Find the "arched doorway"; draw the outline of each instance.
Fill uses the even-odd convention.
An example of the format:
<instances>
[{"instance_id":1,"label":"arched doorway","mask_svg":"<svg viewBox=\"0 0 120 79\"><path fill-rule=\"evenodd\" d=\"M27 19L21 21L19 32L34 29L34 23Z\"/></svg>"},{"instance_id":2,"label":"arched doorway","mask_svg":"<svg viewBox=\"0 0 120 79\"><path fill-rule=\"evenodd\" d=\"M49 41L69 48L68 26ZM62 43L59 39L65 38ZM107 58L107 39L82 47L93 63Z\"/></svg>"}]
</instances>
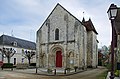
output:
<instances>
[{"instance_id":1,"label":"arched doorway","mask_svg":"<svg viewBox=\"0 0 120 79\"><path fill-rule=\"evenodd\" d=\"M61 51L57 51L56 54L56 67L62 67L62 52Z\"/></svg>"},{"instance_id":2,"label":"arched doorway","mask_svg":"<svg viewBox=\"0 0 120 79\"><path fill-rule=\"evenodd\" d=\"M59 67L59 68L64 66L64 63L63 65L64 62L63 61L64 57L63 59L64 51L64 50L62 46L58 45L53 45L50 50L50 55L51 55L49 59L53 59L51 60L49 60L51 65L54 67Z\"/></svg>"}]
</instances>

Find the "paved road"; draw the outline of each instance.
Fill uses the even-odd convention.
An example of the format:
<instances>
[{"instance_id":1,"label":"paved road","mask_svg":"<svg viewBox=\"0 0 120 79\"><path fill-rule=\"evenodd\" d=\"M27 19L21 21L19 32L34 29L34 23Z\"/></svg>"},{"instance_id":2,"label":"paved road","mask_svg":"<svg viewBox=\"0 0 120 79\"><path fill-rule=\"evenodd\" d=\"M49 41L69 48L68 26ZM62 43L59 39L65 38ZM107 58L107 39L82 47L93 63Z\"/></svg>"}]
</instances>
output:
<instances>
[{"instance_id":1,"label":"paved road","mask_svg":"<svg viewBox=\"0 0 120 79\"><path fill-rule=\"evenodd\" d=\"M108 69L101 67L99 67L99 68L87 71L85 71L85 72L73 75L69 76L72 77L69 79L74 79L72 78L77 79L97 79L96 76L102 73Z\"/></svg>"},{"instance_id":2,"label":"paved road","mask_svg":"<svg viewBox=\"0 0 120 79\"><path fill-rule=\"evenodd\" d=\"M9 71L7 71L3 70L5 71L0 71L0 79L96 79L96 76L105 71L106 71L106 69L102 67L98 67L100 68L90 70L76 74L68 76L47 76L32 74L28 74L15 72L11 71L13 72Z\"/></svg>"}]
</instances>

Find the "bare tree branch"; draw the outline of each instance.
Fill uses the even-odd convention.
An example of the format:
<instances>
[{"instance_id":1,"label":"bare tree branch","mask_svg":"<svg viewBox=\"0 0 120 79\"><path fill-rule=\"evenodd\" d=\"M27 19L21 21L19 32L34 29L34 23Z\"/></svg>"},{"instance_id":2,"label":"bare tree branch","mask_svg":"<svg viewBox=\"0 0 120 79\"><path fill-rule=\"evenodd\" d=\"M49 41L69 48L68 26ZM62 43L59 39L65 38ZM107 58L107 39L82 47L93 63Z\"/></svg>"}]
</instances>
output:
<instances>
[{"instance_id":1,"label":"bare tree branch","mask_svg":"<svg viewBox=\"0 0 120 79\"><path fill-rule=\"evenodd\" d=\"M28 59L29 63L29 66L31 62L30 61L35 55L35 51L31 51L25 50L26 51L22 50L22 54L24 55L21 55Z\"/></svg>"},{"instance_id":2,"label":"bare tree branch","mask_svg":"<svg viewBox=\"0 0 120 79\"><path fill-rule=\"evenodd\" d=\"M17 52L12 48L0 48L0 50L2 53L3 58L5 54L5 58L6 56L8 60L8 63L10 63L10 58Z\"/></svg>"}]
</instances>

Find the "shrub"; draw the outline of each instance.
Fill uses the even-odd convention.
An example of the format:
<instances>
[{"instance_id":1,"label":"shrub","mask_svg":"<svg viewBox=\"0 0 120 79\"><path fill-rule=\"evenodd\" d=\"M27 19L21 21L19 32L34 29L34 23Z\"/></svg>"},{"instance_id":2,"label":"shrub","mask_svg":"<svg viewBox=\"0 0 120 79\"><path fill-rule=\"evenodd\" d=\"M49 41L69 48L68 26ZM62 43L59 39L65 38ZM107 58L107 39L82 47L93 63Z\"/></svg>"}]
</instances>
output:
<instances>
[{"instance_id":1,"label":"shrub","mask_svg":"<svg viewBox=\"0 0 120 79\"><path fill-rule=\"evenodd\" d=\"M30 63L30 66L36 66L36 63Z\"/></svg>"},{"instance_id":2,"label":"shrub","mask_svg":"<svg viewBox=\"0 0 120 79\"><path fill-rule=\"evenodd\" d=\"M3 71L3 68L11 68L12 71L13 69L13 63L3 63L3 65L1 67Z\"/></svg>"},{"instance_id":3,"label":"shrub","mask_svg":"<svg viewBox=\"0 0 120 79\"><path fill-rule=\"evenodd\" d=\"M111 68L111 64L106 64L106 67L110 72Z\"/></svg>"},{"instance_id":4,"label":"shrub","mask_svg":"<svg viewBox=\"0 0 120 79\"><path fill-rule=\"evenodd\" d=\"M13 68L13 63L2 63L4 64L0 67L5 68Z\"/></svg>"},{"instance_id":5,"label":"shrub","mask_svg":"<svg viewBox=\"0 0 120 79\"><path fill-rule=\"evenodd\" d=\"M52 69L48 68L47 72L50 73L52 72Z\"/></svg>"},{"instance_id":6,"label":"shrub","mask_svg":"<svg viewBox=\"0 0 120 79\"><path fill-rule=\"evenodd\" d=\"M65 71L66 69L69 73L71 69L72 68L65 68Z\"/></svg>"},{"instance_id":7,"label":"shrub","mask_svg":"<svg viewBox=\"0 0 120 79\"><path fill-rule=\"evenodd\" d=\"M78 67L79 66L74 66L74 69L77 69Z\"/></svg>"},{"instance_id":8,"label":"shrub","mask_svg":"<svg viewBox=\"0 0 120 79\"><path fill-rule=\"evenodd\" d=\"M78 67L79 66L74 66L75 72L77 71Z\"/></svg>"},{"instance_id":9,"label":"shrub","mask_svg":"<svg viewBox=\"0 0 120 79\"><path fill-rule=\"evenodd\" d=\"M119 70L116 70L114 74L115 74L116 77L119 77Z\"/></svg>"}]
</instances>

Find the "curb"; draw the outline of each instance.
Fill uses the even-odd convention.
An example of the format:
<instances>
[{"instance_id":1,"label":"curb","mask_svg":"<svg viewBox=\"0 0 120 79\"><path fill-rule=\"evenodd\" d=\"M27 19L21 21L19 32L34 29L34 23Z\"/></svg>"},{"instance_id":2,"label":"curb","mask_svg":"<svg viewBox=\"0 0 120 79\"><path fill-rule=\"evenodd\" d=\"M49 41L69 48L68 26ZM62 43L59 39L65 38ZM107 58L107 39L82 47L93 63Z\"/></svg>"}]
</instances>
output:
<instances>
[{"instance_id":1,"label":"curb","mask_svg":"<svg viewBox=\"0 0 120 79\"><path fill-rule=\"evenodd\" d=\"M85 71L77 71L79 72L75 72L66 74L45 74L35 73L33 74L39 75L52 76L67 76L77 74Z\"/></svg>"}]
</instances>

